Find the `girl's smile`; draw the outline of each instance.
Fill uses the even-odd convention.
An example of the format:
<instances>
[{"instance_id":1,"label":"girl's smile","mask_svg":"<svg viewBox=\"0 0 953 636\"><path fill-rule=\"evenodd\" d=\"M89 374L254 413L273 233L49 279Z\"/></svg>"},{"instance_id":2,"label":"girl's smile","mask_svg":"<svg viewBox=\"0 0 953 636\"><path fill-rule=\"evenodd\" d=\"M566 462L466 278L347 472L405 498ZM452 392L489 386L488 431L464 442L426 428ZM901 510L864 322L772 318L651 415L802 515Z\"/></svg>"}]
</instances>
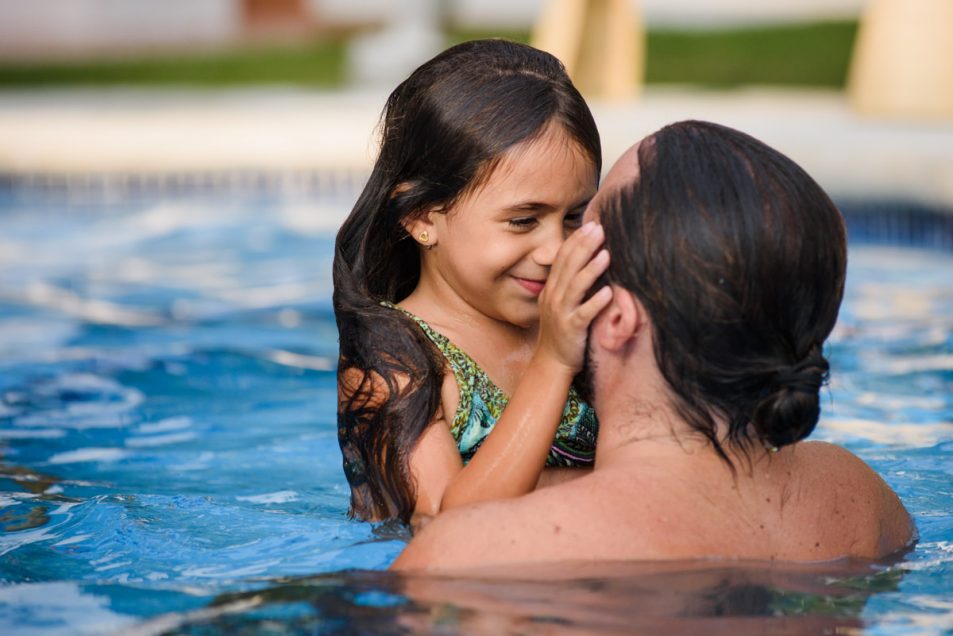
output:
<instances>
[{"instance_id":1,"label":"girl's smile","mask_svg":"<svg viewBox=\"0 0 953 636\"><path fill-rule=\"evenodd\" d=\"M513 276L514 280L522 287L534 296L538 296L542 291L545 285L545 279L541 280L534 280Z\"/></svg>"}]
</instances>

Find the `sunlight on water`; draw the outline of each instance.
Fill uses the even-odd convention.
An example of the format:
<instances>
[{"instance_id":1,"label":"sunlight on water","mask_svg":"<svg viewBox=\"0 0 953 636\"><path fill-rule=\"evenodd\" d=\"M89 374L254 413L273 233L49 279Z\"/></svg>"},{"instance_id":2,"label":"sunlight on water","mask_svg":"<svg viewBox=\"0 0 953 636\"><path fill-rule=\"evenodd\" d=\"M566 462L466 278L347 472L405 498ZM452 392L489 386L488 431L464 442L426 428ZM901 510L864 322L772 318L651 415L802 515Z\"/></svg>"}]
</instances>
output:
<instances>
[{"instance_id":1,"label":"sunlight on water","mask_svg":"<svg viewBox=\"0 0 953 636\"><path fill-rule=\"evenodd\" d=\"M347 520L348 491L337 446L335 416L336 331L330 307L332 236L349 201L347 199L174 200L136 206L35 208L13 201L0 210L0 633L96 634L118 629L144 634L271 629L273 633L406 630L486 633L579 630L711 631L714 615L725 633L796 631L820 633L938 633L953 627L953 390L953 257L947 253L867 247L852 248L845 305L830 347L832 380L815 437L845 445L866 460L897 490L916 518L922 541L896 565L845 564L789 570L717 563L662 569L593 571L585 578L501 582L408 580L382 573L407 539L402 530Z\"/></svg>"}]
</instances>

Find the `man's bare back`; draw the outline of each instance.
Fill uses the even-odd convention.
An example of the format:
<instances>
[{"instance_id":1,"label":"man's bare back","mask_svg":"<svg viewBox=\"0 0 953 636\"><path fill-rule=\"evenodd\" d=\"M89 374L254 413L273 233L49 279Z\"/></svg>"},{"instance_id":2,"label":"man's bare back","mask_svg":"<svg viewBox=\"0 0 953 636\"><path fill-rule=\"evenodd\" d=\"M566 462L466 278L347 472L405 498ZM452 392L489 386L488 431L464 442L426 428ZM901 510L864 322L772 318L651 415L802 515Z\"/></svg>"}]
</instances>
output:
<instances>
[{"instance_id":1,"label":"man's bare back","mask_svg":"<svg viewBox=\"0 0 953 636\"><path fill-rule=\"evenodd\" d=\"M426 526L394 564L395 569L433 569L474 570L503 564L556 562L570 560L604 561L623 560L690 559L721 555L741 559L797 561L824 561L847 555L877 559L908 546L914 533L911 520L895 495L867 465L840 447L820 442L807 442L759 457L749 475L747 466L738 466L735 477L717 455L700 461L696 455L687 467L673 464L669 455L643 461L627 457L573 481L543 489L521 499L489 503L443 514Z\"/></svg>"}]
</instances>

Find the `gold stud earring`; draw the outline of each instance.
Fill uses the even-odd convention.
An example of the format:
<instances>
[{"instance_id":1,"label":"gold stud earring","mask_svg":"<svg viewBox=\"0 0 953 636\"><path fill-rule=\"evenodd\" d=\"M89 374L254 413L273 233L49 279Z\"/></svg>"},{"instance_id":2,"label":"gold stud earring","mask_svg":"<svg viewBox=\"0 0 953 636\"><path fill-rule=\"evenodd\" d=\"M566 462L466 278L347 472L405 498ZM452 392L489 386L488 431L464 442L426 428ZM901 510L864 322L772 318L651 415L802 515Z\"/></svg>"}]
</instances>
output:
<instances>
[{"instance_id":1,"label":"gold stud earring","mask_svg":"<svg viewBox=\"0 0 953 636\"><path fill-rule=\"evenodd\" d=\"M429 233L426 231L422 231L418 236L419 241L425 245L427 245L429 241Z\"/></svg>"}]
</instances>

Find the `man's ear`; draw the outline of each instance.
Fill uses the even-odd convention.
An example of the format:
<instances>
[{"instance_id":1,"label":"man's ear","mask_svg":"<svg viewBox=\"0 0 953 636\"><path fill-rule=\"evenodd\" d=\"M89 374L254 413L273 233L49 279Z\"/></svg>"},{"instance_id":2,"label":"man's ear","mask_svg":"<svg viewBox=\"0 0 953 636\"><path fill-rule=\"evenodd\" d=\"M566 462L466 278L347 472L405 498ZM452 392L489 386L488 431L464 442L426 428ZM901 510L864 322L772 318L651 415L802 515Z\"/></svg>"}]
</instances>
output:
<instances>
[{"instance_id":1,"label":"man's ear","mask_svg":"<svg viewBox=\"0 0 953 636\"><path fill-rule=\"evenodd\" d=\"M644 327L647 316L643 306L634 296L631 292L617 285L612 285L612 299L610 303L601 313L593 327L593 335L601 347L610 351L618 351L622 349L634 339Z\"/></svg>"}]
</instances>

